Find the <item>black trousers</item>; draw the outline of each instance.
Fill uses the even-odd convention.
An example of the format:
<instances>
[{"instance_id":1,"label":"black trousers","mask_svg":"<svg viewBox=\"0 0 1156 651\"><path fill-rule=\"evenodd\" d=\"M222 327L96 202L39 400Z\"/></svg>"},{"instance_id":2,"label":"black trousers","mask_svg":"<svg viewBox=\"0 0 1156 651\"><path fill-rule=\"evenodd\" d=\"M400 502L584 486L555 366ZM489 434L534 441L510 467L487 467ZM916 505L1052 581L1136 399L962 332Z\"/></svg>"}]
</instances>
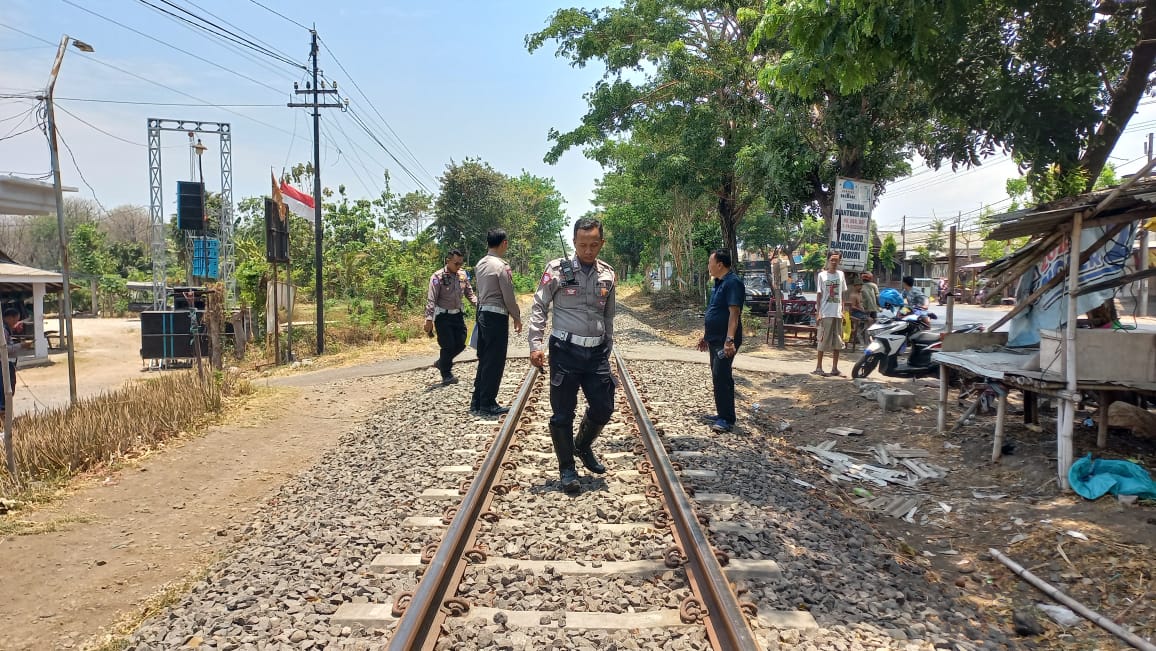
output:
<instances>
[{"instance_id":1,"label":"black trousers","mask_svg":"<svg viewBox=\"0 0 1156 651\"><path fill-rule=\"evenodd\" d=\"M733 426L736 421L733 372L732 371L734 357L719 359L719 352L723 350L723 344L708 343L714 399L717 416Z\"/></svg>"},{"instance_id":2,"label":"black trousers","mask_svg":"<svg viewBox=\"0 0 1156 651\"><path fill-rule=\"evenodd\" d=\"M497 396L504 370L507 355L509 331L509 319L508 315L495 312L479 310L477 314L478 336L477 347L478 365L471 402L471 409L480 409L497 406Z\"/></svg>"},{"instance_id":3,"label":"black trousers","mask_svg":"<svg viewBox=\"0 0 1156 651\"><path fill-rule=\"evenodd\" d=\"M464 350L466 343L466 333L463 313L456 314L441 313L436 316L434 323L441 354L435 365L440 371L444 379L452 375L453 359Z\"/></svg>"},{"instance_id":4,"label":"black trousers","mask_svg":"<svg viewBox=\"0 0 1156 651\"><path fill-rule=\"evenodd\" d=\"M550 399L553 413L550 419L551 424L572 427L575 416L578 390L582 389L588 405L585 417L599 427L609 422L613 413L615 384L609 361L609 348L605 345L589 349L549 337Z\"/></svg>"}]
</instances>

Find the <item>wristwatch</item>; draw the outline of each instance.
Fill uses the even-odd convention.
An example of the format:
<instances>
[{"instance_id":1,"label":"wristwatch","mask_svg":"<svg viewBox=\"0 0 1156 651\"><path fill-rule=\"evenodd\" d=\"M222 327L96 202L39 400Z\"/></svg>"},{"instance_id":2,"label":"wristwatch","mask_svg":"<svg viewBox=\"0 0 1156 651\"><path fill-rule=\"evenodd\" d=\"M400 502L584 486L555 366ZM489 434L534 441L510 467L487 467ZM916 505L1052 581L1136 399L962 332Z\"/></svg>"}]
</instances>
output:
<instances>
[{"instance_id":1,"label":"wristwatch","mask_svg":"<svg viewBox=\"0 0 1156 651\"><path fill-rule=\"evenodd\" d=\"M726 337L725 342L728 343L734 343L734 338L732 337Z\"/></svg>"}]
</instances>

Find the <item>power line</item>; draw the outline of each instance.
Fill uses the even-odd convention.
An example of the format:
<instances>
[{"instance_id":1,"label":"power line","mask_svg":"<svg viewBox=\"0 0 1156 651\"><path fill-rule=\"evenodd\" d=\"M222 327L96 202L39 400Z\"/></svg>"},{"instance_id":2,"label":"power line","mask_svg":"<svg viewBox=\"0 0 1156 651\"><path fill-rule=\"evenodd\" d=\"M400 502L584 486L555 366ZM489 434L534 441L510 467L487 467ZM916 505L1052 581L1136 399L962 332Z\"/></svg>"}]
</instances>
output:
<instances>
[{"instance_id":1,"label":"power line","mask_svg":"<svg viewBox=\"0 0 1156 651\"><path fill-rule=\"evenodd\" d=\"M76 160L75 156L60 130L58 123L56 129L57 136L66 149L75 168L82 181L89 190L102 212L107 215L109 212L102 203L96 193L92 185L88 182Z\"/></svg>"},{"instance_id":2,"label":"power line","mask_svg":"<svg viewBox=\"0 0 1156 651\"><path fill-rule=\"evenodd\" d=\"M217 108L247 120L293 137L292 133L272 124L213 103L196 96L119 67L113 64L108 63L90 55L80 57L81 60L88 60L148 83L200 102L199 106ZM6 24L0 23L1 27L23 34L42 42L52 43L48 40ZM302 140L306 139L298 136Z\"/></svg>"},{"instance_id":3,"label":"power line","mask_svg":"<svg viewBox=\"0 0 1156 651\"><path fill-rule=\"evenodd\" d=\"M263 46L267 48L271 51L281 55L292 60L291 56L280 50L240 27L230 22L226 19L202 7L192 0L185 0L185 2L200 10L224 24L235 29L255 43Z\"/></svg>"},{"instance_id":4,"label":"power line","mask_svg":"<svg viewBox=\"0 0 1156 651\"><path fill-rule=\"evenodd\" d=\"M94 125L62 106L56 101L55 107L87 126L98 132L103 134L116 140L141 147L148 147L145 144L129 140L111 133L101 128Z\"/></svg>"},{"instance_id":5,"label":"power line","mask_svg":"<svg viewBox=\"0 0 1156 651\"><path fill-rule=\"evenodd\" d=\"M310 28L295 20L286 16L283 14L272 9L256 0L248 0L253 4L299 27L308 31L310 30Z\"/></svg>"},{"instance_id":6,"label":"power line","mask_svg":"<svg viewBox=\"0 0 1156 651\"><path fill-rule=\"evenodd\" d=\"M129 105L152 106L195 107L202 107L206 104L188 103L162 102L157 102L126 100L118 100L98 98L57 97L56 99L66 101L116 104ZM245 108L284 108L284 103L271 104L251 103L216 103L211 106L220 107Z\"/></svg>"},{"instance_id":7,"label":"power line","mask_svg":"<svg viewBox=\"0 0 1156 651\"><path fill-rule=\"evenodd\" d=\"M319 41L351 83L355 89L366 102L381 121L389 132L407 153L420 170L429 178L436 181L432 174L428 172L417 158L391 126L353 77L345 68L336 55L328 46L326 42L319 37Z\"/></svg>"},{"instance_id":8,"label":"power line","mask_svg":"<svg viewBox=\"0 0 1156 651\"><path fill-rule=\"evenodd\" d=\"M160 39L113 19L86 8L70 0L60 0L87 13L107 21L162 45L246 80L254 83L281 94L283 90L208 59Z\"/></svg>"},{"instance_id":9,"label":"power line","mask_svg":"<svg viewBox=\"0 0 1156 651\"><path fill-rule=\"evenodd\" d=\"M305 66L284 55L275 52L237 35L202 17L167 0L158 0L173 8L194 18L199 22L186 18L164 8L153 4L148 0L136 0L140 3L161 13L182 21L215 37L250 49L258 53L296 68L304 70Z\"/></svg>"}]
</instances>

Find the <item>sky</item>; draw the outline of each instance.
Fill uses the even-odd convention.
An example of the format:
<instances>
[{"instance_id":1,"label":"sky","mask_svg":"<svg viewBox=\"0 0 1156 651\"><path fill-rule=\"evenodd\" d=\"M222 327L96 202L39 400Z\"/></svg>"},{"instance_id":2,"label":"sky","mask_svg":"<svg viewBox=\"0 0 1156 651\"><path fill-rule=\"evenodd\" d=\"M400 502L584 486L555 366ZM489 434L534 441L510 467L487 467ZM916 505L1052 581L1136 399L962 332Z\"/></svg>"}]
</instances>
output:
<instances>
[{"instance_id":1,"label":"sky","mask_svg":"<svg viewBox=\"0 0 1156 651\"><path fill-rule=\"evenodd\" d=\"M59 132L71 152L61 146L62 182L107 208L125 204L149 205L146 119L157 118L228 122L231 127L234 199L269 194L269 173L312 158L311 121L305 109L288 109L293 82L305 83L306 71L263 54L227 45L147 5L151 4L186 18L174 5L210 19L236 34L252 37L303 66L310 50L307 26L315 24L322 41L320 64L326 78L337 81L340 97L349 97L351 112L323 109L321 171L325 187L346 186L353 197L377 196L384 187L380 170L389 169L393 191L437 190L437 180L449 162L477 156L505 174L530 173L554 178L572 220L587 212L601 167L572 149L555 166L544 163L549 130L575 128L587 107L584 97L603 74L601 67L575 68L555 56L552 42L531 55L524 47L525 35L543 28L556 8L605 4L549 0L354 1L248 0L3 0L0 7L0 174L42 175L51 170L46 140L34 122L35 100L2 97L44 89L62 33L92 45L92 54L69 48L55 88ZM930 171L916 159L912 177L891 183L873 213L880 230L897 229L906 215L909 230L924 228L936 217L951 221L959 214L965 227L985 204L1006 208L1005 181L1018 173L1007 157L998 157L975 169ZM190 179L188 136L168 131L162 135L162 185L166 215L175 211L175 181ZM1156 104L1143 104L1112 156L1122 173L1134 171L1144 163L1143 139L1156 125ZM220 190L219 144L215 135L204 135L204 174L209 191ZM382 143L375 142L357 122L358 117Z\"/></svg>"}]
</instances>

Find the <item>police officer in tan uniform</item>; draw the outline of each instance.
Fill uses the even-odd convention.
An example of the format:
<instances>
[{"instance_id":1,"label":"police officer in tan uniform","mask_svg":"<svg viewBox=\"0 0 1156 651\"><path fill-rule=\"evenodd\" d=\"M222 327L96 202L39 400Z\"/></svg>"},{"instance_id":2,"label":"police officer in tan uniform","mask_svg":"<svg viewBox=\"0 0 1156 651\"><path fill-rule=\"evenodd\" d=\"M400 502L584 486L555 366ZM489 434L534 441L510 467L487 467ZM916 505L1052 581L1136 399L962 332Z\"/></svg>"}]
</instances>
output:
<instances>
[{"instance_id":1,"label":"police officer in tan uniform","mask_svg":"<svg viewBox=\"0 0 1156 651\"><path fill-rule=\"evenodd\" d=\"M472 415L484 417L493 417L509 412L509 407L499 405L496 400L507 357L510 319L513 318L515 332L522 333L522 320L513 285L511 268L502 258L509 246L507 235L503 229L495 228L487 233L488 253L475 264L475 280L477 285L478 303L477 325L478 331L476 344L478 363L470 409Z\"/></svg>"},{"instance_id":2,"label":"police officer in tan uniform","mask_svg":"<svg viewBox=\"0 0 1156 651\"><path fill-rule=\"evenodd\" d=\"M476 306L478 301L463 269L464 255L459 249L453 249L446 255L446 265L431 276L427 293L424 330L428 336L436 330L441 355L433 366L440 371L443 385L456 384L459 379L452 374L453 359L464 350L466 343L466 334L462 303L463 295Z\"/></svg>"},{"instance_id":3,"label":"police officer in tan uniform","mask_svg":"<svg viewBox=\"0 0 1156 651\"><path fill-rule=\"evenodd\" d=\"M613 343L616 277L611 266L597 258L604 241L602 223L597 219L582 218L574 226L575 257L567 259L555 259L548 264L534 298L529 330L530 360L533 365L542 368L549 350L551 416L549 424L553 446L558 460L562 489L568 493L577 493L580 487L574 459L576 453L589 472L602 473L606 470L593 454L592 445L613 414L615 383L610 369L609 356ZM584 392L588 406L575 438L573 426L579 387ZM548 343L544 339L548 309L554 304L552 330Z\"/></svg>"}]
</instances>

